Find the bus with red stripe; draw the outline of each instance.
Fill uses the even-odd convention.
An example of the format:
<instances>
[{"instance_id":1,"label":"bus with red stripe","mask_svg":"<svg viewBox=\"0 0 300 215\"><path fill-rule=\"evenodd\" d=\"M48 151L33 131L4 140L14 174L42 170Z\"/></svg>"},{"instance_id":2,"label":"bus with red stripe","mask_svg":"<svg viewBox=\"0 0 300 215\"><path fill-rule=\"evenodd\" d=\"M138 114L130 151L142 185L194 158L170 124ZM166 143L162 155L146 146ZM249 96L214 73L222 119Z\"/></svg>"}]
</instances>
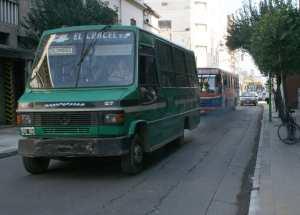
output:
<instances>
[{"instance_id":1,"label":"bus with red stripe","mask_svg":"<svg viewBox=\"0 0 300 215\"><path fill-rule=\"evenodd\" d=\"M238 103L239 89L239 79L238 75L224 71L220 69L216 68L198 68L200 103L201 112L209 112L214 110L227 109L234 109Z\"/></svg>"}]
</instances>

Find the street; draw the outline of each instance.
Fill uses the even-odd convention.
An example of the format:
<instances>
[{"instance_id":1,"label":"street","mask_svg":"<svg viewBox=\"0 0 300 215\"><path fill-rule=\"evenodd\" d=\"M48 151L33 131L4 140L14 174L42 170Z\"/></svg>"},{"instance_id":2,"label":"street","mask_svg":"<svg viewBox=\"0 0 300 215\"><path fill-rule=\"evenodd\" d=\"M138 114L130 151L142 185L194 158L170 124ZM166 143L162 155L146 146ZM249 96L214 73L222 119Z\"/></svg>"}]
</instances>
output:
<instances>
[{"instance_id":1,"label":"street","mask_svg":"<svg viewBox=\"0 0 300 215\"><path fill-rule=\"evenodd\" d=\"M121 173L118 160L114 159L85 160L70 162L52 162L49 172L43 175L34 176L30 175L24 170L19 155L0 159L0 214L7 215L25 214L36 215L103 215L119 214L126 215L148 215L152 214L193 215L205 214L218 215L245 214L248 206L245 202L249 201L247 185L250 180L247 176L250 170L253 153L258 140L262 107L238 107L236 111L230 111L223 113L216 113L204 115L198 128L190 132L186 132L185 143L182 147L170 146L151 155L151 161L147 162L145 171L136 176L128 176Z\"/></svg>"}]
</instances>

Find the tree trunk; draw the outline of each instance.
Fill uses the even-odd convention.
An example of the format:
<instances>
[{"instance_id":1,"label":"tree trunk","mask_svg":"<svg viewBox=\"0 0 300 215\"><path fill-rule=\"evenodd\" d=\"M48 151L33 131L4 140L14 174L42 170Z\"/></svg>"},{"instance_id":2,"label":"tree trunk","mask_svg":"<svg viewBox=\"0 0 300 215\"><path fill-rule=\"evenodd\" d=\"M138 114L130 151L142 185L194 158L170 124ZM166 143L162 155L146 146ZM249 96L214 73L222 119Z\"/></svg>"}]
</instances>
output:
<instances>
[{"instance_id":1,"label":"tree trunk","mask_svg":"<svg viewBox=\"0 0 300 215\"><path fill-rule=\"evenodd\" d=\"M273 93L274 93L274 97L275 103L276 112L279 112L280 105L282 101L281 98L280 85L281 87L281 76L280 74L276 74L276 88Z\"/></svg>"},{"instance_id":2,"label":"tree trunk","mask_svg":"<svg viewBox=\"0 0 300 215\"><path fill-rule=\"evenodd\" d=\"M284 120L285 120L287 115L288 115L289 108L288 107L288 99L287 95L286 80L286 74L283 73L285 72L281 72L281 77L282 87L281 91L282 97L283 110L284 116Z\"/></svg>"}]
</instances>

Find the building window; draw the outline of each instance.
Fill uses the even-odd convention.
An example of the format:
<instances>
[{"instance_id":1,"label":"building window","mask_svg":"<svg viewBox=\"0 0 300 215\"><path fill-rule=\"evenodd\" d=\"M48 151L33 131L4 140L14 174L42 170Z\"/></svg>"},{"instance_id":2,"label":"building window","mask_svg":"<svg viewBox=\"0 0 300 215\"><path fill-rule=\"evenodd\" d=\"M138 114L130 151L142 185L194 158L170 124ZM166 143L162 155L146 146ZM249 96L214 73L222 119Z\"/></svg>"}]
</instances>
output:
<instances>
[{"instance_id":1,"label":"building window","mask_svg":"<svg viewBox=\"0 0 300 215\"><path fill-rule=\"evenodd\" d=\"M161 2L161 6L165 7L166 6L169 4L166 2Z\"/></svg>"},{"instance_id":2,"label":"building window","mask_svg":"<svg viewBox=\"0 0 300 215\"><path fill-rule=\"evenodd\" d=\"M0 44L3 45L8 45L8 40L9 34L7 33L0 32Z\"/></svg>"},{"instance_id":3,"label":"building window","mask_svg":"<svg viewBox=\"0 0 300 215\"><path fill-rule=\"evenodd\" d=\"M195 47L197 51L197 53L201 56L206 57L207 53L207 46L197 45L195 46L197 47Z\"/></svg>"},{"instance_id":4,"label":"building window","mask_svg":"<svg viewBox=\"0 0 300 215\"><path fill-rule=\"evenodd\" d=\"M130 21L130 25L135 26L137 25L135 24L137 24L135 19L133 18L131 18Z\"/></svg>"},{"instance_id":5,"label":"building window","mask_svg":"<svg viewBox=\"0 0 300 215\"><path fill-rule=\"evenodd\" d=\"M8 24L18 25L19 21L19 12L18 3L14 0L0 0L0 22Z\"/></svg>"},{"instance_id":6,"label":"building window","mask_svg":"<svg viewBox=\"0 0 300 215\"><path fill-rule=\"evenodd\" d=\"M206 24L196 23L195 22L196 29L201 32L207 32L207 25Z\"/></svg>"},{"instance_id":7,"label":"building window","mask_svg":"<svg viewBox=\"0 0 300 215\"><path fill-rule=\"evenodd\" d=\"M159 23L159 28L162 29L171 29L172 27L172 21L170 20L159 20L158 25Z\"/></svg>"},{"instance_id":8,"label":"building window","mask_svg":"<svg viewBox=\"0 0 300 215\"><path fill-rule=\"evenodd\" d=\"M28 37L22 36L18 36L17 41L18 39L18 46L19 48L28 49L34 49L35 45L35 44L34 40Z\"/></svg>"}]
</instances>

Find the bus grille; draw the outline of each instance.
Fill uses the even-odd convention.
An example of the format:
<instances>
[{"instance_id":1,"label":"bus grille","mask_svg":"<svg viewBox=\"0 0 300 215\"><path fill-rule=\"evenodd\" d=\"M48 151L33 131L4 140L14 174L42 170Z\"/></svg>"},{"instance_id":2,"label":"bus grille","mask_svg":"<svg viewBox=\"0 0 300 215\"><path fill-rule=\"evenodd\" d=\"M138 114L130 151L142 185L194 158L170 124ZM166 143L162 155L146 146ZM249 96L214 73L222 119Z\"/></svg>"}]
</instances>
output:
<instances>
[{"instance_id":1,"label":"bus grille","mask_svg":"<svg viewBox=\"0 0 300 215\"><path fill-rule=\"evenodd\" d=\"M46 113L34 113L32 116L33 121L33 125L38 126L82 126L97 125L98 118L97 113L93 112L48 112Z\"/></svg>"},{"instance_id":2,"label":"bus grille","mask_svg":"<svg viewBox=\"0 0 300 215\"><path fill-rule=\"evenodd\" d=\"M45 134L49 135L56 134L73 134L88 135L90 131L90 129L88 128L84 128L68 127L56 127L54 128L43 128L44 135Z\"/></svg>"}]
</instances>

